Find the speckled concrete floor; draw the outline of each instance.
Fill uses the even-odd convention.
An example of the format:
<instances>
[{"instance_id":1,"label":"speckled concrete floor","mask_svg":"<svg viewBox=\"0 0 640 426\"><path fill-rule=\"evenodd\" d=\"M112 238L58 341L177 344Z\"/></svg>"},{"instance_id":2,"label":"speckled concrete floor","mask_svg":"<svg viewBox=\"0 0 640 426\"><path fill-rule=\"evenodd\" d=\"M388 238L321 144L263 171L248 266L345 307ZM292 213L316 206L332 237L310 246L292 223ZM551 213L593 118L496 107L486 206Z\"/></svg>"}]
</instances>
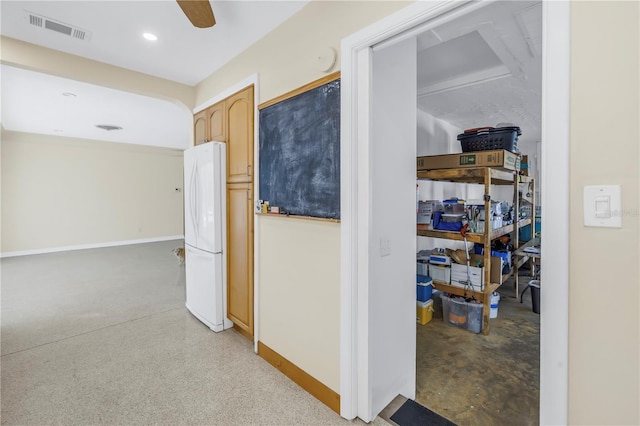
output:
<instances>
[{"instance_id":1,"label":"speckled concrete floor","mask_svg":"<svg viewBox=\"0 0 640 426\"><path fill-rule=\"evenodd\" d=\"M363 425L362 421L347 422L253 353L252 344L233 330L215 334L189 314L184 307L184 269L179 266L170 249L182 244L176 241L2 259L1 424L6 425L132 425L155 424L178 425ZM373 424L384 425L384 420L377 418Z\"/></svg>"},{"instance_id":2,"label":"speckled concrete floor","mask_svg":"<svg viewBox=\"0 0 640 426\"><path fill-rule=\"evenodd\" d=\"M532 312L531 293L527 290L522 304L514 298L514 287L512 278L499 289L501 296L497 318L491 320L491 330L489 335L476 334L445 324L442 318L441 303L437 300L433 321L423 326L417 325L417 370L416 401L460 426L473 425L539 425L539 315ZM520 284L526 283L530 278L520 274Z\"/></svg>"}]
</instances>

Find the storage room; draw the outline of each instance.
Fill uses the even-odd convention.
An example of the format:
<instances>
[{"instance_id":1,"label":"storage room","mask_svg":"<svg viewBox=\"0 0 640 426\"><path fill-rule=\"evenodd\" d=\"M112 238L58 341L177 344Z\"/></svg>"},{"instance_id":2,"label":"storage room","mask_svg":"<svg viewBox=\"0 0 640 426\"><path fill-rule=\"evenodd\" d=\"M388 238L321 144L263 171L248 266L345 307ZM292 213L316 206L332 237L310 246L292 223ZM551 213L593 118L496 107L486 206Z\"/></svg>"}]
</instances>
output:
<instances>
[{"instance_id":1,"label":"storage room","mask_svg":"<svg viewBox=\"0 0 640 426\"><path fill-rule=\"evenodd\" d=\"M500 2L418 34L418 54L416 224L417 233L416 280L417 362L416 401L457 424L537 424L539 420L539 350L540 238L541 230L539 177L540 173L542 8L539 2Z\"/></svg>"}]
</instances>

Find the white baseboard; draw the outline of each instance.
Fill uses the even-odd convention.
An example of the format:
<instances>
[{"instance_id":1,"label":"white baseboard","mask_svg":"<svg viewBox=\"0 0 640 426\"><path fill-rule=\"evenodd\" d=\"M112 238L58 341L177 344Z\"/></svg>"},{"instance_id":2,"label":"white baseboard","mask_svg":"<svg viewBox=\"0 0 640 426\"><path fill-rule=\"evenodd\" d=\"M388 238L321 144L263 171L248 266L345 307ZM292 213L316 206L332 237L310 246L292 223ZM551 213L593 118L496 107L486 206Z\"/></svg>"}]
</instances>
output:
<instances>
[{"instance_id":1,"label":"white baseboard","mask_svg":"<svg viewBox=\"0 0 640 426\"><path fill-rule=\"evenodd\" d=\"M179 240L184 239L184 235L176 235L174 236L156 237L143 239L98 243L79 245L58 247L8 252L0 253L0 258L50 253L68 251L88 249L110 247L117 246L138 244L174 240Z\"/></svg>"}]
</instances>

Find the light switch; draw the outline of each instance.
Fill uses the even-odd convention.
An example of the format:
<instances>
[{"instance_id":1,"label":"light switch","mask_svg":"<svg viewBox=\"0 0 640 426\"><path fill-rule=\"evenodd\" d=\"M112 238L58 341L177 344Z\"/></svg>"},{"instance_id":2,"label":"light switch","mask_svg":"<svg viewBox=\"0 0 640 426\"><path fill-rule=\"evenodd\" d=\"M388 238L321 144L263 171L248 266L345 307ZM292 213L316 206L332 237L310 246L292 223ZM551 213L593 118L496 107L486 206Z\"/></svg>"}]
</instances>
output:
<instances>
[{"instance_id":1,"label":"light switch","mask_svg":"<svg viewBox=\"0 0 640 426\"><path fill-rule=\"evenodd\" d=\"M607 218L611 217L610 202L610 196L597 196L595 200L595 217L600 218Z\"/></svg>"},{"instance_id":2,"label":"light switch","mask_svg":"<svg viewBox=\"0 0 640 426\"><path fill-rule=\"evenodd\" d=\"M584 186L584 225L595 227L622 227L621 185L601 185L599 186Z\"/></svg>"},{"instance_id":3,"label":"light switch","mask_svg":"<svg viewBox=\"0 0 640 426\"><path fill-rule=\"evenodd\" d=\"M390 239L386 237L381 237L380 242L380 257L390 256L391 252Z\"/></svg>"}]
</instances>

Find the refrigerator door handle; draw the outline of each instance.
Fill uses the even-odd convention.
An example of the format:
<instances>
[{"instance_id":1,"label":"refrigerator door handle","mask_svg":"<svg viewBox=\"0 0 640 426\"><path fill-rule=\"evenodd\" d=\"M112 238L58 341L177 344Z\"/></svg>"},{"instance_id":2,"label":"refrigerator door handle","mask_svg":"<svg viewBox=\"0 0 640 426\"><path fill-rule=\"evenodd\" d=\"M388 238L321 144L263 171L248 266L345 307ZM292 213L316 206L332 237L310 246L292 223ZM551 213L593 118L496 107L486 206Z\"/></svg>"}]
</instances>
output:
<instances>
[{"instance_id":1,"label":"refrigerator door handle","mask_svg":"<svg viewBox=\"0 0 640 426\"><path fill-rule=\"evenodd\" d=\"M192 221L195 231L196 235L198 235L199 229L198 231L199 226L197 221L198 213L196 210L198 208L197 195L197 161L195 161L193 166L191 180L190 188L191 192L191 211Z\"/></svg>"}]
</instances>

